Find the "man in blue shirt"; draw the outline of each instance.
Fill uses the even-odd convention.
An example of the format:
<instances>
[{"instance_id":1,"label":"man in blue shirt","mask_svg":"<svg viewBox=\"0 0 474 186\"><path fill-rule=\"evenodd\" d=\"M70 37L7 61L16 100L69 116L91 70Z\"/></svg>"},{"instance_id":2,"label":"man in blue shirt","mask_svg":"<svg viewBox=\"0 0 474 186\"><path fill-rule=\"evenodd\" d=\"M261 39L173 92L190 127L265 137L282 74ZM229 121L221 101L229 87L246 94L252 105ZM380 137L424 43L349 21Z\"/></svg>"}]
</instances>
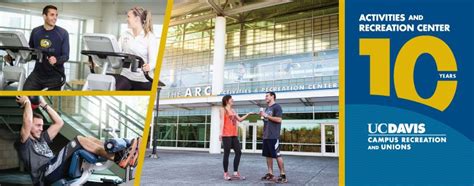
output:
<instances>
[{"instance_id":1,"label":"man in blue shirt","mask_svg":"<svg viewBox=\"0 0 474 186\"><path fill-rule=\"evenodd\" d=\"M43 58L37 61L36 62L33 72L28 77L23 88L25 90L41 90L47 88L50 90L60 90L65 80L64 71L64 64L69 58L69 35L66 30L56 25L58 15L57 8L52 5L47 5L43 10L44 25L39 26L33 29L30 36L29 43L30 47L33 48L40 49L43 53Z\"/></svg>"},{"instance_id":2,"label":"man in blue shirt","mask_svg":"<svg viewBox=\"0 0 474 186\"><path fill-rule=\"evenodd\" d=\"M264 124L263 133L262 156L266 157L267 166L268 170L267 174L260 179L265 180L274 180L273 169L273 159L276 159L280 172L280 176L275 180L279 183L287 183L288 181L285 172L284 166L283 159L280 153L280 144L279 142L281 127L283 112L281 106L275 102L276 98L276 94L273 92L266 92L265 100L268 106L265 110L260 112L260 115L263 119Z\"/></svg>"}]
</instances>

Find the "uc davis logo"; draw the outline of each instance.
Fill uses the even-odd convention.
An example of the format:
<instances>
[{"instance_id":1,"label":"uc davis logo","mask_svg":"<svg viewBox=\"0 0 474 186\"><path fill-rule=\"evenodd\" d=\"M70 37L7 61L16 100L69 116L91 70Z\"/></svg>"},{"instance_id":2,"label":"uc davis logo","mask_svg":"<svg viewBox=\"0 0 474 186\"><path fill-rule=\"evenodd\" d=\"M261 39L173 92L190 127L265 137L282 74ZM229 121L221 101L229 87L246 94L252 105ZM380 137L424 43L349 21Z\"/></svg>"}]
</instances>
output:
<instances>
[{"instance_id":1,"label":"uc davis logo","mask_svg":"<svg viewBox=\"0 0 474 186\"><path fill-rule=\"evenodd\" d=\"M457 84L457 80L438 80L434 93L427 99L420 97L416 90L416 86L414 82L414 77L415 65L419 56L426 53L432 56L437 67L437 71L441 73L440 76L455 78L457 75L450 72L457 72L457 66L455 58L451 50L447 44L439 38L432 36L418 36L411 39L403 45L398 54L394 66L394 72L393 76L395 89L397 97L423 104L441 111L443 111L449 106L453 99L456 92ZM386 96L390 96L390 82L391 78L390 69L390 39L386 38L360 38L359 43L360 55L366 55L370 56L370 95Z\"/></svg>"},{"instance_id":2,"label":"uc davis logo","mask_svg":"<svg viewBox=\"0 0 474 186\"><path fill-rule=\"evenodd\" d=\"M51 45L51 41L48 39L42 39L41 38L40 43L41 48L49 48Z\"/></svg>"}]
</instances>

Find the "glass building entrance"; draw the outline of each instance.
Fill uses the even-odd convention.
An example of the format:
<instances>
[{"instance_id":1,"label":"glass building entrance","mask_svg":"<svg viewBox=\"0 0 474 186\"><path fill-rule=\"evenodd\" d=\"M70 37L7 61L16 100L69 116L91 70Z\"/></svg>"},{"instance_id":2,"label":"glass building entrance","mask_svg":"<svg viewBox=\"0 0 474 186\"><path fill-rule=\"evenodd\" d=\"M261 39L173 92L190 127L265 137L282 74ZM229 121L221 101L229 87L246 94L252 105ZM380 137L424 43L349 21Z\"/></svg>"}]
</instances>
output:
<instances>
[{"instance_id":1,"label":"glass building entrance","mask_svg":"<svg viewBox=\"0 0 474 186\"><path fill-rule=\"evenodd\" d=\"M280 136L281 151L285 154L305 155L316 156L338 156L338 115L336 105L316 106L304 106L292 107L287 104L281 104L284 110L283 121ZM189 108L189 110L179 109L174 109L160 112L160 116L157 121L156 130L157 143L159 148L189 150L208 150L211 142L210 135L211 122L210 109L206 108L197 108L193 109ZM243 152L252 153L261 153L262 147L263 121L255 114L239 124L239 139L241 143ZM251 111L254 107L237 107L236 110L240 115ZM279 100L283 102L288 100ZM307 112L310 110L315 112Z\"/></svg>"},{"instance_id":2,"label":"glass building entrance","mask_svg":"<svg viewBox=\"0 0 474 186\"><path fill-rule=\"evenodd\" d=\"M335 121L322 121L325 123L317 123L321 121L313 120L294 120L290 121L284 121L280 137L281 151L282 151L288 154L311 155L328 156L338 156L338 136L337 123L327 123ZM243 151L248 152L261 153L262 147L263 121L259 121L255 123L245 122L240 124L239 129L239 137L241 141Z\"/></svg>"}]
</instances>

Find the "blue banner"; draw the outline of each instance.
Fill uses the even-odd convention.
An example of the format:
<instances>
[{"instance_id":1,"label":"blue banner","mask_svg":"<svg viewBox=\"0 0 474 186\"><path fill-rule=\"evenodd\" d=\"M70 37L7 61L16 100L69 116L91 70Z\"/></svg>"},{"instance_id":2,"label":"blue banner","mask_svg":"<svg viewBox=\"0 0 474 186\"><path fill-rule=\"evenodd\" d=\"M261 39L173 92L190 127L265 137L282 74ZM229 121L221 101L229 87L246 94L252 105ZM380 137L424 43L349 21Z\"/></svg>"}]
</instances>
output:
<instances>
[{"instance_id":1,"label":"blue banner","mask_svg":"<svg viewBox=\"0 0 474 186\"><path fill-rule=\"evenodd\" d=\"M474 185L474 91L474 58L474 29L474 2L470 0L433 1L347 0L345 4L345 34L345 153L345 181L347 185L421 185Z\"/></svg>"}]
</instances>

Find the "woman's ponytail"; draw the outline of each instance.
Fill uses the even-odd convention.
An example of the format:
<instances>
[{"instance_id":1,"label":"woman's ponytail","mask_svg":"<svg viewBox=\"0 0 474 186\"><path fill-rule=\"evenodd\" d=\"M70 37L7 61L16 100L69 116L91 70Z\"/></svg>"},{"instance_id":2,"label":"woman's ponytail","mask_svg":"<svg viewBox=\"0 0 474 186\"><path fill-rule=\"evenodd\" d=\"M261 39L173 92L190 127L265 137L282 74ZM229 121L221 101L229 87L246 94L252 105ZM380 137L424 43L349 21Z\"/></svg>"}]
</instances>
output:
<instances>
[{"instance_id":1,"label":"woman's ponytail","mask_svg":"<svg viewBox=\"0 0 474 186\"><path fill-rule=\"evenodd\" d=\"M143 26L144 28L145 34L146 36L149 32L153 32L153 27L152 20L151 16L152 18L151 12L147 10L144 11L145 18Z\"/></svg>"}]
</instances>

